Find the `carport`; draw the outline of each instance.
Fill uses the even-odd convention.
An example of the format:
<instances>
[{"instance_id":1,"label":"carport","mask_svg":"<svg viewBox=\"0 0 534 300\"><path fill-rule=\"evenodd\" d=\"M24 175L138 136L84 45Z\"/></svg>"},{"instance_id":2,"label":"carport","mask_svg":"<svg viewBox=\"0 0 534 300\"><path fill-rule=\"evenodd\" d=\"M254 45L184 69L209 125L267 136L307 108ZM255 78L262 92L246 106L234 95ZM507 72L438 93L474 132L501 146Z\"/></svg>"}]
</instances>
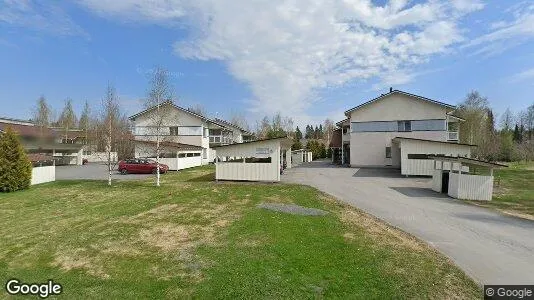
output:
<instances>
[{"instance_id":1,"label":"carport","mask_svg":"<svg viewBox=\"0 0 534 300\"><path fill-rule=\"evenodd\" d=\"M281 169L285 166L290 169L292 165L291 156L291 150L292 140L286 137L254 141L235 144L225 145L214 147L216 151L216 180L251 181L259 181L276 182L280 181Z\"/></svg>"},{"instance_id":2,"label":"carport","mask_svg":"<svg viewBox=\"0 0 534 300\"><path fill-rule=\"evenodd\" d=\"M496 168L508 167L506 165L463 157L458 157L439 155L427 155L427 159L433 160L434 166L432 184L432 189L437 192L446 193L451 197L458 199L492 201L494 175L492 171ZM471 172L464 172L467 166Z\"/></svg>"},{"instance_id":3,"label":"carport","mask_svg":"<svg viewBox=\"0 0 534 300\"><path fill-rule=\"evenodd\" d=\"M202 147L193 145L163 141L160 144L160 162L169 166L169 170L175 171L203 165L202 164ZM156 142L152 141L134 140L135 144L135 158L146 158L156 160Z\"/></svg>"}]
</instances>

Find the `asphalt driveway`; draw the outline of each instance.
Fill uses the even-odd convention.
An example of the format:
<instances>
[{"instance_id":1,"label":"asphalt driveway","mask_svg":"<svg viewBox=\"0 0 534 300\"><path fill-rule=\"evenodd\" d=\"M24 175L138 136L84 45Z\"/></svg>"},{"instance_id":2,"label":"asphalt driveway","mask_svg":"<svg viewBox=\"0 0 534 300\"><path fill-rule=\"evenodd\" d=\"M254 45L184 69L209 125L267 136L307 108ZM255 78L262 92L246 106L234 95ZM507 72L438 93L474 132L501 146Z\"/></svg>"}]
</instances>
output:
<instances>
[{"instance_id":1,"label":"asphalt driveway","mask_svg":"<svg viewBox=\"0 0 534 300\"><path fill-rule=\"evenodd\" d=\"M363 210L427 242L449 257L469 275L481 284L534 284L534 221L503 215L489 209L469 205L430 190L431 178L406 178L399 175L399 170L341 168L332 166L327 162L313 162L306 165L290 169L282 177L282 181L313 186L347 203Z\"/></svg>"},{"instance_id":2,"label":"asphalt driveway","mask_svg":"<svg viewBox=\"0 0 534 300\"><path fill-rule=\"evenodd\" d=\"M108 180L108 168L105 164L93 163L89 164L80 166L74 165L56 166L56 180L81 180L85 179L92 180ZM113 174L113 179L124 180L128 180L143 179L154 175L150 174L132 174L122 175L115 169L112 174Z\"/></svg>"}]
</instances>

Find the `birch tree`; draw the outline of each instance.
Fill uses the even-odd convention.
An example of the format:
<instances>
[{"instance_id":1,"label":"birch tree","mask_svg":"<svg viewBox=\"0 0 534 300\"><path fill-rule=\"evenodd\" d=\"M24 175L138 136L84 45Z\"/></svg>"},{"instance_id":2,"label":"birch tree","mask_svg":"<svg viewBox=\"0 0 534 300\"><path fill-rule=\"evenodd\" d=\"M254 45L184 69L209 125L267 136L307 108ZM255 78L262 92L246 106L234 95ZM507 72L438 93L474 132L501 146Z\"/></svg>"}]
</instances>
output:
<instances>
[{"instance_id":1,"label":"birch tree","mask_svg":"<svg viewBox=\"0 0 534 300\"><path fill-rule=\"evenodd\" d=\"M115 88L111 85L108 85L105 97L102 102L102 127L106 143L105 142L106 163L108 170L108 185L111 186L112 182L112 171L116 168L117 160L112 160L112 147L114 142L113 139L116 134L115 132L119 124L119 120L118 117L120 114L118 99Z\"/></svg>"},{"instance_id":2,"label":"birch tree","mask_svg":"<svg viewBox=\"0 0 534 300\"><path fill-rule=\"evenodd\" d=\"M145 102L145 108L155 108L150 115L150 127L154 134L156 141L155 151L156 153L156 186L160 187L160 160L161 144L166 135L162 128L166 125L165 119L167 115L167 110L162 105L164 102L173 100L174 94L173 88L168 75L168 71L158 66L154 71L153 76L150 81L150 86L148 92L148 96Z\"/></svg>"}]
</instances>

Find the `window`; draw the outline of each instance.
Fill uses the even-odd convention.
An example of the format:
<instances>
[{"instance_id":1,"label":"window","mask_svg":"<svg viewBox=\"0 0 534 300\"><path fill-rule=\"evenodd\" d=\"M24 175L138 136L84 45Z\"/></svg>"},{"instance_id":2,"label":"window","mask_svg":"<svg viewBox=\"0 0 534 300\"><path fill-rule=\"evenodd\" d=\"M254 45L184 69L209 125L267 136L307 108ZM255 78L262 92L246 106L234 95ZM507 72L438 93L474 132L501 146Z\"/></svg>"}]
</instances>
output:
<instances>
[{"instance_id":1,"label":"window","mask_svg":"<svg viewBox=\"0 0 534 300\"><path fill-rule=\"evenodd\" d=\"M411 121L398 121L398 131L401 132L411 132Z\"/></svg>"},{"instance_id":2,"label":"window","mask_svg":"<svg viewBox=\"0 0 534 300\"><path fill-rule=\"evenodd\" d=\"M179 155L178 153L178 158L185 158L186 156L186 154L184 153L180 153Z\"/></svg>"},{"instance_id":3,"label":"window","mask_svg":"<svg viewBox=\"0 0 534 300\"><path fill-rule=\"evenodd\" d=\"M173 136L178 136L179 132L178 127L176 126L172 127L169 127L170 131L170 135Z\"/></svg>"},{"instance_id":4,"label":"window","mask_svg":"<svg viewBox=\"0 0 534 300\"><path fill-rule=\"evenodd\" d=\"M198 153L188 153L187 152L186 157L199 157L201 154L197 152Z\"/></svg>"},{"instance_id":5,"label":"window","mask_svg":"<svg viewBox=\"0 0 534 300\"><path fill-rule=\"evenodd\" d=\"M385 151L386 158L390 158L392 157L391 152L391 147L387 147L386 146Z\"/></svg>"}]
</instances>

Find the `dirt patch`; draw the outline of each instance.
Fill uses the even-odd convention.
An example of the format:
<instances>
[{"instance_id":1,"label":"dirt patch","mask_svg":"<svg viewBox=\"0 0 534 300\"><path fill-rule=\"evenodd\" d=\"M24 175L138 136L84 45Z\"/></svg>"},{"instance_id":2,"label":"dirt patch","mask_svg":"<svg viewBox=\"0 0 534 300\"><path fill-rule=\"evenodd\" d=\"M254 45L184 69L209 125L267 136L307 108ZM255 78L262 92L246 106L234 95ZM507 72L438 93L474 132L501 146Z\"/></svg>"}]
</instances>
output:
<instances>
[{"instance_id":1,"label":"dirt patch","mask_svg":"<svg viewBox=\"0 0 534 300\"><path fill-rule=\"evenodd\" d=\"M81 269L86 270L88 274L104 279L111 277L103 271L103 267L86 254L86 249L82 248L77 249L70 249L61 251L56 253L55 258L52 265L58 267L62 270L66 272L76 269Z\"/></svg>"},{"instance_id":2,"label":"dirt patch","mask_svg":"<svg viewBox=\"0 0 534 300\"><path fill-rule=\"evenodd\" d=\"M376 218L353 209L347 208L341 212L341 220L346 224L359 227L363 229L374 239L379 241L383 244L394 246L399 246L406 247L418 252L422 252L428 248L423 243L418 241L413 237L399 230L388 225L382 221Z\"/></svg>"},{"instance_id":3,"label":"dirt patch","mask_svg":"<svg viewBox=\"0 0 534 300\"><path fill-rule=\"evenodd\" d=\"M140 233L140 239L148 244L159 248L166 252L178 249L179 248L188 248L192 246L190 240L191 239L189 231L187 227L182 225L170 224L162 224L158 226L154 226L150 228L141 230Z\"/></svg>"}]
</instances>

